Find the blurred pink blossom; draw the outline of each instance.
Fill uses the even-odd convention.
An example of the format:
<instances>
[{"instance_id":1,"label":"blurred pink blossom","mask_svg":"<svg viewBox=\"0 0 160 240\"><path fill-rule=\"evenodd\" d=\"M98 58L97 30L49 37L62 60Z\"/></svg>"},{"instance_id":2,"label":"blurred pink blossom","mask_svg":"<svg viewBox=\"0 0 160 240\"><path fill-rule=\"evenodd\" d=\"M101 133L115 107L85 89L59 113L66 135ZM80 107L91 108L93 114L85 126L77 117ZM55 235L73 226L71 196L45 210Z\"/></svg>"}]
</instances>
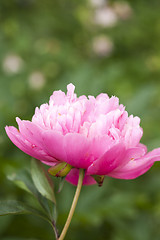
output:
<instances>
[{"instance_id":1,"label":"blurred pink blossom","mask_svg":"<svg viewBox=\"0 0 160 240\"><path fill-rule=\"evenodd\" d=\"M123 105L119 103L119 98L112 96L110 99L107 94L101 94L96 97L90 96L82 96L78 97L74 92L75 88L73 84L69 84L67 94L61 91L54 91L50 99L49 104L42 104L40 108L36 108L32 121L28 121L17 119L19 130L12 126L6 126L6 132L13 143L24 152L33 157L50 166L54 166L58 163L65 162L69 164L73 167L65 179L73 184L77 184L79 168L85 169L85 176L83 184L94 184L95 182L93 175L107 175L115 178L128 179L133 179L143 174L150 169L154 162L160 160L160 147L148 153L146 146L140 143L143 132L140 126L140 119L137 117L129 116Z\"/></svg>"},{"instance_id":2,"label":"blurred pink blossom","mask_svg":"<svg viewBox=\"0 0 160 240\"><path fill-rule=\"evenodd\" d=\"M97 56L104 57L108 57L112 54L114 47L114 45L111 39L108 37L104 35L100 35L96 37L93 40L92 47L94 52Z\"/></svg>"},{"instance_id":3,"label":"blurred pink blossom","mask_svg":"<svg viewBox=\"0 0 160 240\"><path fill-rule=\"evenodd\" d=\"M32 73L29 77L28 82L31 89L38 90L42 89L44 87L46 80L43 74L44 73L42 73L39 71L34 71L36 72L32 72Z\"/></svg>"},{"instance_id":4,"label":"blurred pink blossom","mask_svg":"<svg viewBox=\"0 0 160 240\"><path fill-rule=\"evenodd\" d=\"M116 2L113 4L113 8L115 12L120 19L125 20L129 19L132 15L133 13L133 11L131 7L127 2L123 1L122 2L120 1L121 2Z\"/></svg>"},{"instance_id":5,"label":"blurred pink blossom","mask_svg":"<svg viewBox=\"0 0 160 240\"><path fill-rule=\"evenodd\" d=\"M4 72L8 74L16 74L20 72L23 68L24 67L24 63L21 57L17 55L13 54L10 54L8 55L4 58L3 63L2 62Z\"/></svg>"},{"instance_id":6,"label":"blurred pink blossom","mask_svg":"<svg viewBox=\"0 0 160 240\"><path fill-rule=\"evenodd\" d=\"M91 6L96 8L97 7L102 7L106 5L106 0L91 0L89 1L91 5Z\"/></svg>"}]
</instances>

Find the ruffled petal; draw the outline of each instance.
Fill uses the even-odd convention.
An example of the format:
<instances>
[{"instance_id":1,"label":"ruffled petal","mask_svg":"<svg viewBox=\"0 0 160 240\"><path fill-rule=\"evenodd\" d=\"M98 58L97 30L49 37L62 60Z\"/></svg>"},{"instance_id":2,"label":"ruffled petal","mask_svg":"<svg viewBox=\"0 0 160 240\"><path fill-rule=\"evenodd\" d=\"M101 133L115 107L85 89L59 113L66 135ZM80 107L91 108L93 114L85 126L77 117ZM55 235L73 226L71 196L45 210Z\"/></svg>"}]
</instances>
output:
<instances>
[{"instance_id":1,"label":"ruffled petal","mask_svg":"<svg viewBox=\"0 0 160 240\"><path fill-rule=\"evenodd\" d=\"M54 91L51 97L50 98L49 104L52 105L50 104L57 105L61 105L65 104L66 98L65 93L60 90L58 91Z\"/></svg>"},{"instance_id":2,"label":"ruffled petal","mask_svg":"<svg viewBox=\"0 0 160 240\"><path fill-rule=\"evenodd\" d=\"M139 125L140 121L140 118L138 117L133 117L133 115L131 115L127 120L127 122L124 127L122 132L122 136L124 137L125 144L127 148L134 147L136 147L138 145L141 138L143 134L143 130L142 129Z\"/></svg>"}]
</instances>

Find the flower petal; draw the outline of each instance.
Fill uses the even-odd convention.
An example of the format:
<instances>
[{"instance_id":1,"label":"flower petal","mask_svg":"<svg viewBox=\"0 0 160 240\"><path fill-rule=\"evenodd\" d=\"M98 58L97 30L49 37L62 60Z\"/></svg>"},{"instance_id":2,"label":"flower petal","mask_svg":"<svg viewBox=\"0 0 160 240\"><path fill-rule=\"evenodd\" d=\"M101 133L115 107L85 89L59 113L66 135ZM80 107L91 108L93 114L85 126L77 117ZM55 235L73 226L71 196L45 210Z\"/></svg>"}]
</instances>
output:
<instances>
[{"instance_id":1,"label":"flower petal","mask_svg":"<svg viewBox=\"0 0 160 240\"><path fill-rule=\"evenodd\" d=\"M136 178L141 175L143 174L150 169L155 161L160 161L160 148L156 149L151 152L150 152L141 158L137 158L139 159L129 161L126 165L120 168L115 170L107 175L115 178L126 179L132 179Z\"/></svg>"},{"instance_id":2,"label":"flower petal","mask_svg":"<svg viewBox=\"0 0 160 240\"><path fill-rule=\"evenodd\" d=\"M125 155L125 148L123 143L118 143L109 150L100 158L94 162L90 165L87 171L87 174L94 175L105 175L110 172L114 169L116 168L122 163L124 155Z\"/></svg>"},{"instance_id":3,"label":"flower petal","mask_svg":"<svg viewBox=\"0 0 160 240\"><path fill-rule=\"evenodd\" d=\"M65 180L73 184L73 185L77 185L78 183L79 173L79 169L74 169L76 168L72 169L66 177ZM91 176L85 175L83 181L83 185L89 185L96 184L96 182Z\"/></svg>"},{"instance_id":4,"label":"flower petal","mask_svg":"<svg viewBox=\"0 0 160 240\"><path fill-rule=\"evenodd\" d=\"M26 140L22 134L14 127L9 127L7 125L5 129L8 136L13 143L20 149L27 154L37 159L42 161L48 165L52 166L56 159L52 158L49 154L42 149Z\"/></svg>"},{"instance_id":5,"label":"flower petal","mask_svg":"<svg viewBox=\"0 0 160 240\"><path fill-rule=\"evenodd\" d=\"M42 139L41 137L42 133L44 130L32 122L28 121L22 120L21 119L17 117L16 120L18 124L20 133L24 136L24 138L28 140L29 142L38 146L42 148L43 148L42 142L41 139Z\"/></svg>"},{"instance_id":6,"label":"flower petal","mask_svg":"<svg viewBox=\"0 0 160 240\"><path fill-rule=\"evenodd\" d=\"M58 160L65 161L65 163L67 159L65 150L64 145L64 136L60 133L58 131L50 130L46 130L48 131L44 131L42 135L42 139L44 148L52 157L57 159Z\"/></svg>"},{"instance_id":7,"label":"flower petal","mask_svg":"<svg viewBox=\"0 0 160 240\"><path fill-rule=\"evenodd\" d=\"M67 158L66 162L73 166L73 167L80 168L86 168L91 164L90 153L89 155L90 144L88 139L82 135L77 133L69 133L65 135L65 149L67 157Z\"/></svg>"},{"instance_id":8,"label":"flower petal","mask_svg":"<svg viewBox=\"0 0 160 240\"><path fill-rule=\"evenodd\" d=\"M122 135L124 138L125 144L126 142L126 147L128 148L132 147L136 147L138 145L141 138L143 134L143 130L142 129L139 125L140 121L140 118L138 117L133 117L133 115L131 115L127 120L127 121L122 131Z\"/></svg>"},{"instance_id":9,"label":"flower petal","mask_svg":"<svg viewBox=\"0 0 160 240\"><path fill-rule=\"evenodd\" d=\"M129 161L134 160L138 158L140 158L144 156L146 152L145 151L145 147L144 149L143 145L139 145L139 147L136 147L127 149L125 155L121 164L119 164L119 166L115 169L118 169L127 164Z\"/></svg>"}]
</instances>

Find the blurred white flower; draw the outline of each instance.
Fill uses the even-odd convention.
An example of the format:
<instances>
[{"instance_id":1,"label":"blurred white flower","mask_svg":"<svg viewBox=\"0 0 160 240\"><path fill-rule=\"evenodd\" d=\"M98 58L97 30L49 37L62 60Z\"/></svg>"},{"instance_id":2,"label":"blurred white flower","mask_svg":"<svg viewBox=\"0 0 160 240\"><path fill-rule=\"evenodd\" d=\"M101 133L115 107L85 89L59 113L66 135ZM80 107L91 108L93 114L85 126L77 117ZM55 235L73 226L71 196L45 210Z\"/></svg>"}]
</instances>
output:
<instances>
[{"instance_id":1,"label":"blurred white flower","mask_svg":"<svg viewBox=\"0 0 160 240\"><path fill-rule=\"evenodd\" d=\"M37 71L33 72L29 77L29 80L28 80L30 88L35 90L39 90L43 88L45 84L46 80L43 74L39 71Z\"/></svg>"},{"instance_id":2,"label":"blurred white flower","mask_svg":"<svg viewBox=\"0 0 160 240\"><path fill-rule=\"evenodd\" d=\"M113 51L114 47L114 45L110 38L102 35L102 36L95 37L93 40L92 47L93 45L93 51L99 56L103 56L101 57L106 56L106 57L110 56Z\"/></svg>"},{"instance_id":3,"label":"blurred white flower","mask_svg":"<svg viewBox=\"0 0 160 240\"><path fill-rule=\"evenodd\" d=\"M114 8L114 10L117 15L120 19L125 20L131 17L133 12L131 6L126 2L115 2L113 6Z\"/></svg>"},{"instance_id":4,"label":"blurred white flower","mask_svg":"<svg viewBox=\"0 0 160 240\"><path fill-rule=\"evenodd\" d=\"M4 59L2 65L4 71L9 74L15 74L19 72L20 72L23 67L24 63L20 56L16 55L15 55L9 54L11 55L7 55Z\"/></svg>"},{"instance_id":5,"label":"blurred white flower","mask_svg":"<svg viewBox=\"0 0 160 240\"><path fill-rule=\"evenodd\" d=\"M116 14L113 9L109 7L105 7L105 8L96 9L94 19L94 23L98 25L101 25L103 27L111 27L115 26L115 23L116 25L118 19Z\"/></svg>"},{"instance_id":6,"label":"blurred white flower","mask_svg":"<svg viewBox=\"0 0 160 240\"><path fill-rule=\"evenodd\" d=\"M90 0L90 3L92 7L101 7L105 5L107 1L103 0Z\"/></svg>"}]
</instances>

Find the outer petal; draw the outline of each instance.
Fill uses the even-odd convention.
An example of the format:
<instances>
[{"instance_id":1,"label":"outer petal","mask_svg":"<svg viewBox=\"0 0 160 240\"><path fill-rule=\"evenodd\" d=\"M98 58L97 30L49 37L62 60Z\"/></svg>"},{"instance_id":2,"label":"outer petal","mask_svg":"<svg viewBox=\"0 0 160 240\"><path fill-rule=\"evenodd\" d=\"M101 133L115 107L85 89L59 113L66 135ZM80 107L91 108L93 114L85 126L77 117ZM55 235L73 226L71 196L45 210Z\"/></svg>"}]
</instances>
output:
<instances>
[{"instance_id":1,"label":"outer petal","mask_svg":"<svg viewBox=\"0 0 160 240\"><path fill-rule=\"evenodd\" d=\"M143 149L146 155L147 151L147 146L141 143L140 143L136 146L142 148L143 148Z\"/></svg>"},{"instance_id":2,"label":"outer petal","mask_svg":"<svg viewBox=\"0 0 160 240\"><path fill-rule=\"evenodd\" d=\"M43 148L42 141L42 136L41 138L42 132L45 130L39 127L35 124L33 122L22 120L21 119L17 117L16 120L18 124L20 133L24 136L24 138L28 140L30 143L35 144L35 145L40 147Z\"/></svg>"},{"instance_id":3,"label":"outer petal","mask_svg":"<svg viewBox=\"0 0 160 240\"><path fill-rule=\"evenodd\" d=\"M42 136L42 140L43 142L44 148L52 157L57 159L58 160L65 161L65 163L67 159L65 150L64 145L64 136L60 133L57 131L52 130L48 130L44 132L43 132Z\"/></svg>"},{"instance_id":4,"label":"outer petal","mask_svg":"<svg viewBox=\"0 0 160 240\"><path fill-rule=\"evenodd\" d=\"M58 161L52 157L46 152L42 149L35 145L31 143L27 140L22 135L15 127L9 127L7 125L5 129L8 136L13 143L20 149L27 154L33 157L42 161L48 165L52 166L55 161Z\"/></svg>"},{"instance_id":5,"label":"outer petal","mask_svg":"<svg viewBox=\"0 0 160 240\"><path fill-rule=\"evenodd\" d=\"M76 168L87 168L91 163L91 161L89 151L90 147L90 143L88 139L82 135L77 133L69 133L65 135L65 149L67 157L67 158L66 162Z\"/></svg>"},{"instance_id":6,"label":"outer petal","mask_svg":"<svg viewBox=\"0 0 160 240\"><path fill-rule=\"evenodd\" d=\"M123 161L123 159L125 155L125 148L123 143L118 143L109 150L100 158L92 163L89 167L87 171L87 174L92 175L105 175L110 172L112 171L120 165Z\"/></svg>"},{"instance_id":7,"label":"outer petal","mask_svg":"<svg viewBox=\"0 0 160 240\"><path fill-rule=\"evenodd\" d=\"M140 145L141 146L127 149L124 157L122 162L116 169L116 170L127 164L129 161L140 158L144 156L146 152L145 153L145 149L143 145L142 146Z\"/></svg>"},{"instance_id":8,"label":"outer petal","mask_svg":"<svg viewBox=\"0 0 160 240\"><path fill-rule=\"evenodd\" d=\"M112 138L107 135L103 135L101 136L97 136L91 140L91 153L94 157L94 159L98 159L99 158L106 152L113 147L115 143Z\"/></svg>"},{"instance_id":9,"label":"outer petal","mask_svg":"<svg viewBox=\"0 0 160 240\"><path fill-rule=\"evenodd\" d=\"M107 175L115 178L126 179L132 179L136 178L141 175L145 173L145 172L149 170L155 161L160 161L160 148L156 149L151 152L150 152L141 158L134 160L129 161L126 165L121 168L117 169Z\"/></svg>"},{"instance_id":10,"label":"outer petal","mask_svg":"<svg viewBox=\"0 0 160 240\"><path fill-rule=\"evenodd\" d=\"M73 184L73 185L77 185L79 176L79 170L74 168L75 169L72 169L66 177L65 180ZM83 185L89 185L96 184L96 182L91 176L85 175L84 179L83 180Z\"/></svg>"}]
</instances>

